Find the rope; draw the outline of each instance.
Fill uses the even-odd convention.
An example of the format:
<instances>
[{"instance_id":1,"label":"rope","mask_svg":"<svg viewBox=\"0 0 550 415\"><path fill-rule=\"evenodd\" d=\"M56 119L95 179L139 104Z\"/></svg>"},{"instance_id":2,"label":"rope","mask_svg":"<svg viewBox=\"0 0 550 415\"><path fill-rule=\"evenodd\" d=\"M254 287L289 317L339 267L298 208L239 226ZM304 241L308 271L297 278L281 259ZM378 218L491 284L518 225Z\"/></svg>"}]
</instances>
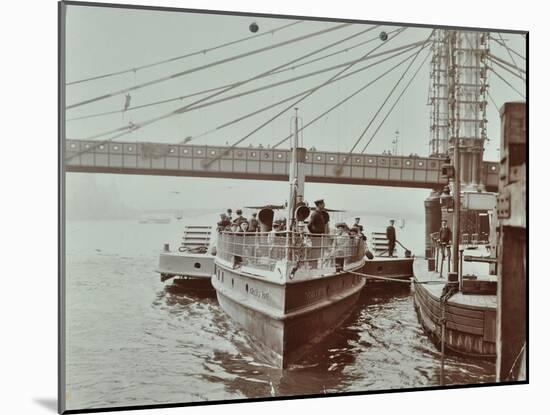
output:
<instances>
[{"instance_id":1,"label":"rope","mask_svg":"<svg viewBox=\"0 0 550 415\"><path fill-rule=\"evenodd\" d=\"M396 241L404 250L412 252L413 251L411 251L403 245L400 241L396 240Z\"/></svg>"},{"instance_id":2,"label":"rope","mask_svg":"<svg viewBox=\"0 0 550 415\"><path fill-rule=\"evenodd\" d=\"M339 30L351 25L349 22L318 31L304 35L272 45L260 48L209 63L170 75L159 78L130 87L75 103L66 107L66 109L70 109L87 104L95 102L136 90L159 83L170 80L192 73L202 70L207 69L226 63L284 46L313 37L331 32L335 30Z\"/></svg>"},{"instance_id":3,"label":"rope","mask_svg":"<svg viewBox=\"0 0 550 415\"><path fill-rule=\"evenodd\" d=\"M508 374L508 379L512 379L514 376L513 377L513 372L519 359L522 355L525 349L526 345L526 343L525 342L514 360L514 361L512 365Z\"/></svg>"},{"instance_id":4,"label":"rope","mask_svg":"<svg viewBox=\"0 0 550 415\"><path fill-rule=\"evenodd\" d=\"M246 41L252 39L274 33L303 22L304 21L296 21L279 27L266 32L246 37L212 47L200 50L194 52L144 65L105 74L82 79L66 83L67 86L110 77L133 72L134 74L139 70L145 69L172 62L194 56L207 53L219 49Z\"/></svg>"},{"instance_id":5,"label":"rope","mask_svg":"<svg viewBox=\"0 0 550 415\"><path fill-rule=\"evenodd\" d=\"M394 278L368 274L356 272L357 271L343 271L353 274L357 275L371 279L376 279L388 281L404 283L409 284L411 283L420 285L439 284L446 284L444 283L453 284L458 284L458 282L450 282L438 280L433 280L419 281L414 279L410 280L406 280Z\"/></svg>"}]
</instances>

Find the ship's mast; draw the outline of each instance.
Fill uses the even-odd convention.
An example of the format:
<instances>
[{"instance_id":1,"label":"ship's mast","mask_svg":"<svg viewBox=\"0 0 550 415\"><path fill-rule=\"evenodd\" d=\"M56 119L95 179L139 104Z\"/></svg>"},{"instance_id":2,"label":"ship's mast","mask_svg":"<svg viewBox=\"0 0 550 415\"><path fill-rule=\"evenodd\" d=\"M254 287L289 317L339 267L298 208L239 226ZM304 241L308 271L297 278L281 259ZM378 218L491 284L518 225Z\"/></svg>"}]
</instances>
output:
<instances>
[{"instance_id":1,"label":"ship's mast","mask_svg":"<svg viewBox=\"0 0 550 415\"><path fill-rule=\"evenodd\" d=\"M296 208L299 191L299 187L298 148L298 108L295 108L295 116L293 117L294 123L294 135L292 140L291 153L291 160L289 172L289 194L287 210L287 230L293 230L294 226L294 216ZM303 189L300 195L303 196ZM301 187L303 188L303 183Z\"/></svg>"}]
</instances>

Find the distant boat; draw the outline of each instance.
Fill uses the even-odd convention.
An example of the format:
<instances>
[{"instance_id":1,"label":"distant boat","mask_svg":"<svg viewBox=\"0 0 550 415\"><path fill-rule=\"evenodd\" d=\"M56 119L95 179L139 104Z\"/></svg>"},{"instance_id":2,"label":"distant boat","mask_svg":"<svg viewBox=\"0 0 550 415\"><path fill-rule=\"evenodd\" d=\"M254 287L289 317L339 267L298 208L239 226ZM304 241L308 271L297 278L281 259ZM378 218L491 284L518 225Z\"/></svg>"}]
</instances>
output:
<instances>
[{"instance_id":1,"label":"distant boat","mask_svg":"<svg viewBox=\"0 0 550 415\"><path fill-rule=\"evenodd\" d=\"M142 218L144 219L140 219L139 222L141 224L167 224L171 222L171 219L169 218Z\"/></svg>"},{"instance_id":2,"label":"distant boat","mask_svg":"<svg viewBox=\"0 0 550 415\"><path fill-rule=\"evenodd\" d=\"M160 254L159 259L158 267L156 271L160 274L162 282L174 278L173 283L181 288L187 288L191 290L210 291L214 291L211 282L211 277L214 273L214 256L213 252L215 241L215 236L212 230L212 226L189 225L185 227L181 244L176 251L170 251L169 247L165 245L165 250Z\"/></svg>"},{"instance_id":3,"label":"distant boat","mask_svg":"<svg viewBox=\"0 0 550 415\"><path fill-rule=\"evenodd\" d=\"M414 259L409 251L404 249L402 255L398 256L390 257L388 251L389 243L385 232L372 232L368 242L369 250L373 253L374 258L366 260L362 272L367 275L371 276L370 280L375 281L384 281L381 277L402 280L410 280L413 276L413 265ZM397 246L394 252L399 253Z\"/></svg>"}]
</instances>

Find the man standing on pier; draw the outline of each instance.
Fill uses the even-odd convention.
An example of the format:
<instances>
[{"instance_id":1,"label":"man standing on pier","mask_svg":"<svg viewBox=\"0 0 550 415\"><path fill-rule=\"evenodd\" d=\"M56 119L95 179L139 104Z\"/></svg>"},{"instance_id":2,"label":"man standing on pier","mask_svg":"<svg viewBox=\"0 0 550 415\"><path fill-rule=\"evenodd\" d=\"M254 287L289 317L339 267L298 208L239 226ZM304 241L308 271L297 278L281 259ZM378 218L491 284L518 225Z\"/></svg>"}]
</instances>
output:
<instances>
[{"instance_id":1,"label":"man standing on pier","mask_svg":"<svg viewBox=\"0 0 550 415\"><path fill-rule=\"evenodd\" d=\"M450 258L451 255L452 233L451 229L447 225L447 220L442 220L441 227L439 233L439 239L442 249L442 259L445 260L445 251L447 251L447 256Z\"/></svg>"},{"instance_id":2,"label":"man standing on pier","mask_svg":"<svg viewBox=\"0 0 550 415\"><path fill-rule=\"evenodd\" d=\"M386 232L386 236L388 240L388 252L390 257L391 257L395 256L393 254L395 249L396 237L396 232L394 226L394 222L395 222L392 218L390 221L390 225L387 227Z\"/></svg>"}]
</instances>

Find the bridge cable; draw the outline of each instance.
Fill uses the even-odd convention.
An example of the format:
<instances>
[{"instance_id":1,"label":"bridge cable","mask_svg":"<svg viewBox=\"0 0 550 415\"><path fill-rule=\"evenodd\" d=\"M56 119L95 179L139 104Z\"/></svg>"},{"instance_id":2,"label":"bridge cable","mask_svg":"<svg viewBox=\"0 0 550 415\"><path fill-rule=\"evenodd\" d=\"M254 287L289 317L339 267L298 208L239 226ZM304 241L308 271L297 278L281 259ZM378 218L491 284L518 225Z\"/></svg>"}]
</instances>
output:
<instances>
[{"instance_id":1,"label":"bridge cable","mask_svg":"<svg viewBox=\"0 0 550 415\"><path fill-rule=\"evenodd\" d=\"M517 56L524 60L526 60L526 58L517 52L509 46L508 46L504 43L498 39L490 35L490 39L494 40L497 43L504 47L509 49L509 51L513 53Z\"/></svg>"},{"instance_id":2,"label":"bridge cable","mask_svg":"<svg viewBox=\"0 0 550 415\"><path fill-rule=\"evenodd\" d=\"M234 82L229 84L207 89L193 93L185 95L152 102L128 108L127 110L115 110L69 118L65 121L72 121L92 118L126 112L162 104L181 100L195 96L214 91L238 84L238 82ZM379 38L379 35L364 42L336 52L304 63L265 74L263 77L267 77L289 71L297 68L335 55L340 53L345 52L358 46L375 40ZM326 70L330 70L340 66L345 66L342 63L341 65L332 67ZM312 72L311 76L321 72ZM376 26L365 31L369 31L379 26ZM390 51L382 53L383 54L390 53ZM388 33L396 32L398 29L394 31Z\"/></svg>"},{"instance_id":3,"label":"bridge cable","mask_svg":"<svg viewBox=\"0 0 550 415\"><path fill-rule=\"evenodd\" d=\"M329 113L355 96L397 68L402 64L413 57L416 52L415 52L399 62L389 69L351 94L346 97L310 121L301 127L298 132L304 131L303 130L319 120ZM290 134L275 144L272 148L276 148L291 138L294 134Z\"/></svg>"},{"instance_id":4,"label":"bridge cable","mask_svg":"<svg viewBox=\"0 0 550 415\"><path fill-rule=\"evenodd\" d=\"M516 63L514 59L508 46L504 40L501 33L499 33L499 36L503 43L514 66L518 72L521 79L525 82L525 81L523 78L523 76Z\"/></svg>"},{"instance_id":5,"label":"bridge cable","mask_svg":"<svg viewBox=\"0 0 550 415\"><path fill-rule=\"evenodd\" d=\"M257 110L225 123L217 127L194 136L190 136L178 144L184 144L190 141L207 135L213 132L218 131L228 126L277 106L292 99L294 99L312 90L312 88L308 89ZM413 54L404 59L387 71L373 80L350 96L340 102L307 124L301 127L298 131L298 133L329 112L369 86L396 68L402 63L411 58L415 54ZM412 47L402 51L369 65L357 70L341 76L333 80L332 82L336 82L377 65L383 62L405 53L414 48ZM271 148L275 148L282 143L290 138L293 135L289 135Z\"/></svg>"},{"instance_id":6,"label":"bridge cable","mask_svg":"<svg viewBox=\"0 0 550 415\"><path fill-rule=\"evenodd\" d=\"M344 163L339 163L336 167L336 171L341 173L344 166L351 158L352 153L362 139L366 132L370 127L382 109L385 104L389 99L397 87L417 58L420 53L423 49L421 47L413 58L409 63L399 79L395 84L388 95L378 109L373 117L354 144L348 153L348 157L344 158ZM424 42L424 45L427 44L435 32L433 29L431 33Z\"/></svg>"},{"instance_id":7,"label":"bridge cable","mask_svg":"<svg viewBox=\"0 0 550 415\"><path fill-rule=\"evenodd\" d=\"M271 88L306 78L346 66L346 65L354 61L348 61L343 63L311 72L259 87L236 94L201 104L193 106L187 110L179 113L186 112L212 105L258 92ZM362 61L364 61L392 53L397 51L401 51L389 57L340 77L336 80L342 79L375 65L404 53L420 45L423 41L420 41L398 47L393 49L369 56ZM227 86L236 85L233 83L218 87L213 88L206 90L197 92L184 96L148 103L133 107L133 109L140 109L179 100L223 88ZM95 114L75 118L72 120L94 117L122 112L122 109L105 113ZM99 133L93 136L86 137L85 139L93 139L111 133L122 130L118 128L107 132ZM132 110L130 107L127 111ZM121 129L126 129L126 126Z\"/></svg>"},{"instance_id":8,"label":"bridge cable","mask_svg":"<svg viewBox=\"0 0 550 415\"><path fill-rule=\"evenodd\" d=\"M522 92L521 92L517 89L503 77L493 68L491 67L488 68L499 78L511 88L516 92L524 99L526 99L526 98Z\"/></svg>"},{"instance_id":9,"label":"bridge cable","mask_svg":"<svg viewBox=\"0 0 550 415\"><path fill-rule=\"evenodd\" d=\"M79 151L66 160L69 160L83 153L88 152L103 144L114 140L138 129L175 115L178 115L193 109L195 105L242 85L255 80L264 76L268 73L273 72L315 54L319 52L351 38L359 35L371 29L367 29L341 40L337 41L328 46L324 46L314 51L285 63L260 74L239 82L222 90L172 111L168 113L145 121L139 124L130 123L129 126L120 127L116 129L98 134L90 138L96 138L105 135L121 131L123 131L85 150Z\"/></svg>"},{"instance_id":10,"label":"bridge cable","mask_svg":"<svg viewBox=\"0 0 550 415\"><path fill-rule=\"evenodd\" d=\"M350 23L346 23L331 27L304 35L272 45L266 46L218 60L207 64L202 65L182 71L176 73L171 75L165 76L130 87L75 103L66 107L66 109L70 109L127 93L136 90L156 84L170 80L202 70L211 68L223 64L247 57L284 46L333 31L342 29L352 24Z\"/></svg>"},{"instance_id":11,"label":"bridge cable","mask_svg":"<svg viewBox=\"0 0 550 415\"><path fill-rule=\"evenodd\" d=\"M302 19L276 28L266 32L242 38L212 47L200 50L183 55L178 56L148 64L142 65L127 69L82 79L66 83L67 86L83 83L129 73L135 73L139 70L151 68L163 64L170 63L190 57L207 53L212 51L243 42L280 31L303 22Z\"/></svg>"},{"instance_id":12,"label":"bridge cable","mask_svg":"<svg viewBox=\"0 0 550 415\"><path fill-rule=\"evenodd\" d=\"M489 91L487 89L487 93L497 112L498 113L500 113L499 109L495 101Z\"/></svg>"},{"instance_id":13,"label":"bridge cable","mask_svg":"<svg viewBox=\"0 0 550 415\"><path fill-rule=\"evenodd\" d=\"M362 57L353 61L343 69L331 77L323 83L317 86L304 96L285 108L253 130L231 145L228 149L224 150L223 154L207 161L204 163L204 167L208 167L223 156L228 154L230 150L242 142L267 125L298 104L306 99L318 90L327 85L358 62L362 60L387 43L388 41L381 43L376 47L362 56ZM403 33L407 28L405 27L393 36L387 39L391 40Z\"/></svg>"},{"instance_id":14,"label":"bridge cable","mask_svg":"<svg viewBox=\"0 0 550 415\"><path fill-rule=\"evenodd\" d=\"M413 75L404 88L394 103L376 129L372 135L369 140L362 149L361 154L363 154L368 146L373 140L378 132L397 104L416 76L424 65L430 55L429 53L428 53Z\"/></svg>"},{"instance_id":15,"label":"bridge cable","mask_svg":"<svg viewBox=\"0 0 550 415\"><path fill-rule=\"evenodd\" d=\"M516 72L508 68L502 64L495 60L490 57L489 58L490 61L509 73L514 76L519 78L520 79L525 83L525 79Z\"/></svg>"},{"instance_id":16,"label":"bridge cable","mask_svg":"<svg viewBox=\"0 0 550 415\"><path fill-rule=\"evenodd\" d=\"M430 53L429 52L422 62L404 88L388 112L361 151L361 154L363 154L368 146L372 141L379 130L385 121L399 101L402 96L414 79L419 71L421 69ZM382 109L388 101L391 96L396 89L399 84L404 78L406 74L412 66L420 54L422 50L419 50L413 60L409 64L403 73L401 77L397 82L390 92L369 124L364 130L359 138L362 138L366 132L370 127ZM432 36L434 32L432 32L428 39Z\"/></svg>"},{"instance_id":17,"label":"bridge cable","mask_svg":"<svg viewBox=\"0 0 550 415\"><path fill-rule=\"evenodd\" d=\"M208 102L209 99L236 88L242 85L267 76L271 73L282 67L289 65L293 63L327 48L343 42L350 38L360 35L363 31L337 41L330 45L318 49L303 56L294 59L277 67L260 74L244 80L229 84L220 91L219 88L215 88L218 92L197 100L177 109L163 115L155 117L133 126L125 126L102 132L85 138L86 139L94 139L106 135L122 131L128 133L134 130L161 120L176 115L180 115L186 112L242 96L261 91L270 87L276 86L291 81L283 81L236 94L231 96ZM318 70L317 72L297 77L291 79L292 81L319 73L325 72L326 70ZM334 69L336 67L345 66L342 64L327 70ZM203 101L207 101L206 103L197 106Z\"/></svg>"},{"instance_id":18,"label":"bridge cable","mask_svg":"<svg viewBox=\"0 0 550 415\"><path fill-rule=\"evenodd\" d=\"M496 60L503 64L513 68L525 74L526 72L525 70L505 60L494 55L489 53L488 56L491 60Z\"/></svg>"}]
</instances>

